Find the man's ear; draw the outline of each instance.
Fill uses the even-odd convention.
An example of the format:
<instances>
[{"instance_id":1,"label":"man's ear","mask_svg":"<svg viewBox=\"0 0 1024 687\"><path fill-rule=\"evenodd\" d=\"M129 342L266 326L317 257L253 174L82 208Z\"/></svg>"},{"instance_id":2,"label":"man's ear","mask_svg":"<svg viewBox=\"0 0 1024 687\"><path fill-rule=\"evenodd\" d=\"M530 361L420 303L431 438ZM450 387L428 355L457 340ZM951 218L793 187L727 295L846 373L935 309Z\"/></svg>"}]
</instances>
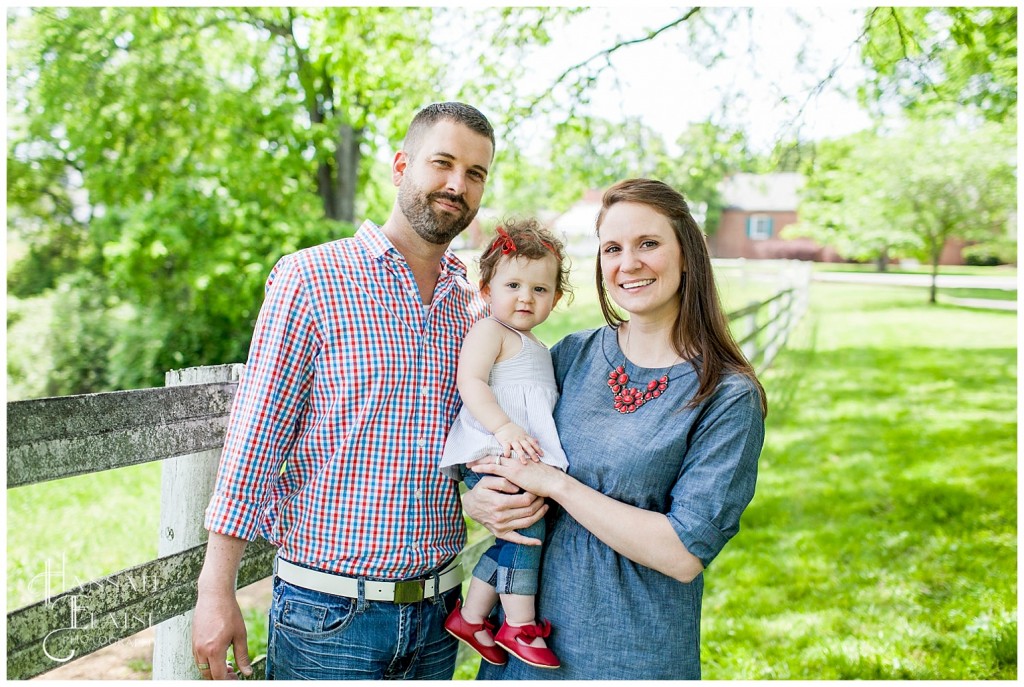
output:
<instances>
[{"instance_id":1,"label":"man's ear","mask_svg":"<svg viewBox=\"0 0 1024 687\"><path fill-rule=\"evenodd\" d=\"M392 180L395 187L399 186L409 163L409 159L407 153L404 151L398 151L395 155L392 164Z\"/></svg>"}]
</instances>

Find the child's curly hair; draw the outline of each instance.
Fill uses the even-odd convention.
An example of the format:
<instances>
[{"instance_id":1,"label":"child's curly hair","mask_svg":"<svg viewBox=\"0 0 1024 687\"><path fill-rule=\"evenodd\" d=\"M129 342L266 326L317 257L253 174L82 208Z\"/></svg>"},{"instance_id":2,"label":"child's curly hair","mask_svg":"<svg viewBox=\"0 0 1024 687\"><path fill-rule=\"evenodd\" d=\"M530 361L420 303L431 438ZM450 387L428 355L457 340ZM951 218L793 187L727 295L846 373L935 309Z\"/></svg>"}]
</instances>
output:
<instances>
[{"instance_id":1,"label":"child's curly hair","mask_svg":"<svg viewBox=\"0 0 1024 687\"><path fill-rule=\"evenodd\" d=\"M522 257L536 261L552 254L556 259L558 267L555 292L569 296L569 303L572 299L572 289L568 278L571 265L565 253L565 244L535 218L511 218L503 221L496 227L496 237L479 258L480 286L490 283L499 262L502 258Z\"/></svg>"}]
</instances>

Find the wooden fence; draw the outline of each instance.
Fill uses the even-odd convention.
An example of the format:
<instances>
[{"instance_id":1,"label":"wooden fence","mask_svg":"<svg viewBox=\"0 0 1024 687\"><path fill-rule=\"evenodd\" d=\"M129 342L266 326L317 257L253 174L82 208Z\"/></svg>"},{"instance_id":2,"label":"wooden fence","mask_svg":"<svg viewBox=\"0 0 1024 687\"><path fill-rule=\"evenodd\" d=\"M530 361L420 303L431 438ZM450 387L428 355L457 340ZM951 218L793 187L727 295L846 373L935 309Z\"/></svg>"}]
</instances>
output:
<instances>
[{"instance_id":1,"label":"wooden fence","mask_svg":"<svg viewBox=\"0 0 1024 687\"><path fill-rule=\"evenodd\" d=\"M162 461L161 509L157 559L74 587L7 614L7 679L29 679L155 625L153 679L198 679L191 651L191 615L197 596L196 581L204 559L206 534L201 518L211 495L228 416L243 364L189 368L167 373L166 387L11 402L7 404L7 489L153 461ZM773 296L730 313L741 346L758 369L767 367L806 308L808 280L802 277L785 282ZM236 584L243 587L271 575L274 548L262 539L247 546ZM485 540L474 544L463 559L470 571L478 550L489 543ZM259 678L262 668L258 661L254 675Z\"/></svg>"},{"instance_id":2,"label":"wooden fence","mask_svg":"<svg viewBox=\"0 0 1024 687\"><path fill-rule=\"evenodd\" d=\"M726 279L734 286L748 293L768 292L773 294L762 300L751 300L747 306L729 312L728 316L735 336L744 353L759 372L768 368L787 340L792 329L806 311L809 303L809 286L811 279L811 263L799 261L763 261L739 259L714 259L714 265L720 286Z\"/></svg>"}]
</instances>

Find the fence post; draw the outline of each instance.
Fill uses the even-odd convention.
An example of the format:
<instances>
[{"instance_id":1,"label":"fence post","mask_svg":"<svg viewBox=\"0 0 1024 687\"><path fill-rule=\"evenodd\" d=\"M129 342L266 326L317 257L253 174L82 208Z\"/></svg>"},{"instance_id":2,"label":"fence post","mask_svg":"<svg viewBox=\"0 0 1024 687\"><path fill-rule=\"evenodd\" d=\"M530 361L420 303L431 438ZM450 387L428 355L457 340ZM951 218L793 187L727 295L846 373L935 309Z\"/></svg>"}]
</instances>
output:
<instances>
[{"instance_id":1,"label":"fence post","mask_svg":"<svg viewBox=\"0 0 1024 687\"><path fill-rule=\"evenodd\" d=\"M208 539L203 524L203 516L212 494L221 451L220 448L163 460L158 556L171 555L200 544ZM195 680L201 678L195 667L191 646L191 629L193 610L156 625L153 655L153 680ZM237 382L244 368L242 363L172 370L166 373L165 386L173 386L210 383Z\"/></svg>"},{"instance_id":2,"label":"fence post","mask_svg":"<svg viewBox=\"0 0 1024 687\"><path fill-rule=\"evenodd\" d=\"M768 304L768 322L765 335L766 345L762 366L766 368L770 365L781 345L779 340L782 333L780 311L781 301L788 296L784 296L773 300Z\"/></svg>"},{"instance_id":3,"label":"fence post","mask_svg":"<svg viewBox=\"0 0 1024 687\"><path fill-rule=\"evenodd\" d=\"M744 317L746 324L743 338L748 338L743 345L743 352L748 361L753 362L758 350L758 337L754 335L758 328L757 321L758 313L760 308L754 310ZM748 305L756 305L757 301L749 301Z\"/></svg>"},{"instance_id":4,"label":"fence post","mask_svg":"<svg viewBox=\"0 0 1024 687\"><path fill-rule=\"evenodd\" d=\"M798 277L800 281L798 293L799 295L797 308L795 310L795 317L798 319L806 313L809 305L809 294L812 277L813 267L811 262L801 263L801 269Z\"/></svg>"}]
</instances>

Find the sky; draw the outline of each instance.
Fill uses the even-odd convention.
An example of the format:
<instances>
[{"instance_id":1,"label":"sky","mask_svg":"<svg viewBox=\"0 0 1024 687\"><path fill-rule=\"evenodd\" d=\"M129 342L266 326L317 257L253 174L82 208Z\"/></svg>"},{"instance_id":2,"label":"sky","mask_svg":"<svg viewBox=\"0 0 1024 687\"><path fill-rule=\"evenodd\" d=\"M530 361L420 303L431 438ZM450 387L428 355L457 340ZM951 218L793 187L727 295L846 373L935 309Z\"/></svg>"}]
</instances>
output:
<instances>
[{"instance_id":1,"label":"sky","mask_svg":"<svg viewBox=\"0 0 1024 687\"><path fill-rule=\"evenodd\" d=\"M634 115L665 136L670 144L690 123L708 118L727 102L726 117L746 129L755 148L769 148L777 138L795 134L794 122L799 121L802 137L816 139L846 135L867 127L870 119L854 100L839 93L842 86L851 92L862 73L856 49L852 47L861 29L862 13L850 8L803 7L797 11L810 24L802 27L793 18L794 8L757 8L707 49L723 47L729 56L711 69L692 60L685 26L678 26L645 43L624 47L612 56L614 71L604 74L596 84L591 113L615 120ZM527 60L530 77L524 88L550 83L565 69L624 39L638 38L682 15L686 8L639 6L631 7L593 8L564 27L552 27L554 41ZM818 94L812 95L813 89L838 65L834 79ZM701 13L713 17L722 15L723 8L705 8ZM805 52L805 66L798 68L797 51ZM782 95L789 96L788 104L779 104Z\"/></svg>"}]
</instances>

